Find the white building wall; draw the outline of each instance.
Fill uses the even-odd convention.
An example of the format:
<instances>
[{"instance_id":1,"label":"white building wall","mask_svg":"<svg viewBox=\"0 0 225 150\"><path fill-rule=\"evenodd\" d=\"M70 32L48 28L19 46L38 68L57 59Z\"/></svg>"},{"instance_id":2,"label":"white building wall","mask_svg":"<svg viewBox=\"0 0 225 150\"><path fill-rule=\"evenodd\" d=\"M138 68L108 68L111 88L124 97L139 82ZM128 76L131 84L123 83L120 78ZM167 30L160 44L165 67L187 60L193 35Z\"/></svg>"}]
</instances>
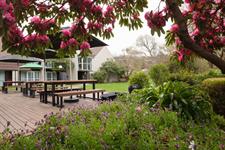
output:
<instances>
[{"instance_id":1,"label":"white building wall","mask_svg":"<svg viewBox=\"0 0 225 150\"><path fill-rule=\"evenodd\" d=\"M75 57L71 59L72 61L72 68L73 66L72 71L72 78L69 78L73 80L78 80L78 56L76 55ZM70 59L69 58L69 60L70 60ZM68 73L69 75L69 72Z\"/></svg>"},{"instance_id":2,"label":"white building wall","mask_svg":"<svg viewBox=\"0 0 225 150\"><path fill-rule=\"evenodd\" d=\"M113 57L111 53L110 52L107 47L104 47L92 60L92 72L96 72L101 66L102 64L108 60L113 59Z\"/></svg>"},{"instance_id":3,"label":"white building wall","mask_svg":"<svg viewBox=\"0 0 225 150\"><path fill-rule=\"evenodd\" d=\"M107 47L103 47L99 53L92 59L92 72L95 72L96 71L101 67L102 63L106 62L108 60L113 59L113 57L111 53L110 52ZM68 58L69 62L71 59L73 64L72 67L73 67L72 70L72 78L70 78L70 70L68 67L67 72L67 73L69 77L69 79L74 80L78 80L78 72L79 68L78 57L79 51L78 54L74 57L70 59L71 58Z\"/></svg>"}]
</instances>

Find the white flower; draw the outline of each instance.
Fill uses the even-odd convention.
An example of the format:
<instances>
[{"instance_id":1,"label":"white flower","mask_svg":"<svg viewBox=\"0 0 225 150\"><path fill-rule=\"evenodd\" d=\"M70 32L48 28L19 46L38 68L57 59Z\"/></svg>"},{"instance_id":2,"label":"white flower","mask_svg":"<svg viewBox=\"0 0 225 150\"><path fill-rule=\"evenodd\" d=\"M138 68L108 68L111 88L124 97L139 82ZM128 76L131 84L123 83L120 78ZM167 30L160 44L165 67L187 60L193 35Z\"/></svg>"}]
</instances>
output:
<instances>
[{"instance_id":1,"label":"white flower","mask_svg":"<svg viewBox=\"0 0 225 150\"><path fill-rule=\"evenodd\" d=\"M50 130L54 130L56 128L54 127L50 127Z\"/></svg>"},{"instance_id":2,"label":"white flower","mask_svg":"<svg viewBox=\"0 0 225 150\"><path fill-rule=\"evenodd\" d=\"M195 149L196 146L194 141L192 140L190 143L190 144L188 148L192 150L196 150Z\"/></svg>"}]
</instances>

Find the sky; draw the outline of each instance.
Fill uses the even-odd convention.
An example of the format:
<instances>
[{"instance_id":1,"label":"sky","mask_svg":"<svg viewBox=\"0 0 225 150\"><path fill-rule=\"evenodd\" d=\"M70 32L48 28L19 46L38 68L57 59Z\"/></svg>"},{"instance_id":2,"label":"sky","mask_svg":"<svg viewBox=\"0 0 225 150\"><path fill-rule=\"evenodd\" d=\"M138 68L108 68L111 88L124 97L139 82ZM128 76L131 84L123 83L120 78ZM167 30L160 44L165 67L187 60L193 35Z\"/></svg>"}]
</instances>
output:
<instances>
[{"instance_id":1,"label":"sky","mask_svg":"<svg viewBox=\"0 0 225 150\"><path fill-rule=\"evenodd\" d=\"M118 23L116 23L115 28L113 31L114 35L115 36L109 39L110 40L99 38L99 39L103 40L105 43L109 45L108 48L112 54L112 55L117 56L123 54L122 50L128 47L133 46L135 45L136 41L136 40L139 36L147 34L151 35L150 30L150 29L147 25L147 23L144 18L144 14L145 13L141 14L142 21L144 21L142 29L134 30L128 31L130 30L126 27L120 27ZM148 0L149 2L148 9L145 10L144 12L146 12L148 10L154 10L158 7L159 3L160 0ZM154 36L156 40L156 42L160 44L161 45L165 44L165 40L164 39L165 35L161 35L161 37L159 37L155 34ZM166 27L168 30L168 25L169 27L168 23ZM169 24L171 24L170 22Z\"/></svg>"}]
</instances>

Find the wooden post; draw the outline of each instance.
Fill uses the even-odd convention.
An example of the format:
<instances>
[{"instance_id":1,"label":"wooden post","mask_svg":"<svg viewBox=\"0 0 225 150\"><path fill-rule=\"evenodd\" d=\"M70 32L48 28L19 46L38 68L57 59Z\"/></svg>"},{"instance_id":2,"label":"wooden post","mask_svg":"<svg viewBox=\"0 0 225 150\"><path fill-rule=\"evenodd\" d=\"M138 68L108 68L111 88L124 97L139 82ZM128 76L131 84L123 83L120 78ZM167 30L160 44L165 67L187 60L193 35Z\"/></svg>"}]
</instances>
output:
<instances>
[{"instance_id":1,"label":"wooden post","mask_svg":"<svg viewBox=\"0 0 225 150\"><path fill-rule=\"evenodd\" d=\"M52 105L55 106L55 95L54 97L55 89L55 85L56 84L52 83Z\"/></svg>"},{"instance_id":2,"label":"wooden post","mask_svg":"<svg viewBox=\"0 0 225 150\"><path fill-rule=\"evenodd\" d=\"M25 88L25 96L28 96L28 83L26 81Z\"/></svg>"},{"instance_id":3,"label":"wooden post","mask_svg":"<svg viewBox=\"0 0 225 150\"><path fill-rule=\"evenodd\" d=\"M93 86L92 84L93 89L95 89L95 82L93 82ZM93 98L95 101L95 91L93 94Z\"/></svg>"},{"instance_id":4,"label":"wooden post","mask_svg":"<svg viewBox=\"0 0 225 150\"><path fill-rule=\"evenodd\" d=\"M83 90L86 90L86 83L83 83ZM86 98L86 94L83 94L83 98Z\"/></svg>"},{"instance_id":5,"label":"wooden post","mask_svg":"<svg viewBox=\"0 0 225 150\"><path fill-rule=\"evenodd\" d=\"M44 103L47 103L47 83L44 83Z\"/></svg>"}]
</instances>

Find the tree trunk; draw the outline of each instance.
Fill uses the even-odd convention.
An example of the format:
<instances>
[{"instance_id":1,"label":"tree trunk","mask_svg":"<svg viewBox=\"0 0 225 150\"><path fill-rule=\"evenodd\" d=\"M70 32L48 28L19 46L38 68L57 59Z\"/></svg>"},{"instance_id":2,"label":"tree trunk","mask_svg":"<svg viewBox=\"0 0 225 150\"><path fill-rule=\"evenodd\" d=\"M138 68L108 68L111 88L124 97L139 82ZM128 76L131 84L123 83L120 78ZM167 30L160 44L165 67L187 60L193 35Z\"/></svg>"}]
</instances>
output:
<instances>
[{"instance_id":1,"label":"tree trunk","mask_svg":"<svg viewBox=\"0 0 225 150\"><path fill-rule=\"evenodd\" d=\"M179 30L177 34L185 48L189 49L194 52L201 57L207 60L219 68L224 75L225 73L225 61L216 55L209 52L205 49L200 46L193 41L189 35L187 27L187 21L183 16L177 4L172 0L166 0L166 4L171 12L172 12L172 16L174 19L176 24L178 24L179 28Z\"/></svg>"}]
</instances>

